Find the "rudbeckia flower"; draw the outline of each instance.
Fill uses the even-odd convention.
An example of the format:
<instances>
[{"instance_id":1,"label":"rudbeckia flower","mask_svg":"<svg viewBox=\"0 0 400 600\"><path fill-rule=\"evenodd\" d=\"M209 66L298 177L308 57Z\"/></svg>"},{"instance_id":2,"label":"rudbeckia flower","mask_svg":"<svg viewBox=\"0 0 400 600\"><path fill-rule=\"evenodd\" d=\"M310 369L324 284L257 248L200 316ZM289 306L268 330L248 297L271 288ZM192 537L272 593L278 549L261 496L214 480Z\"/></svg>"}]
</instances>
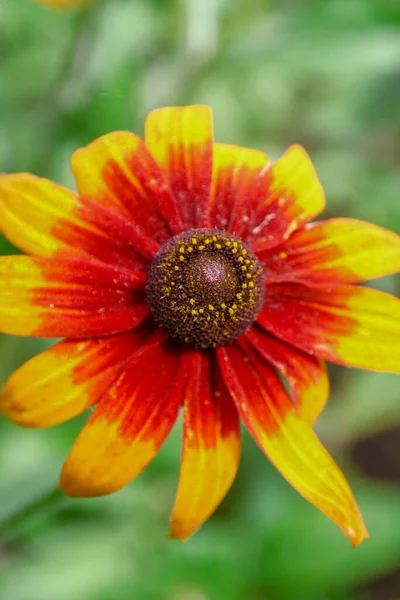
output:
<instances>
[{"instance_id":1,"label":"rudbeckia flower","mask_svg":"<svg viewBox=\"0 0 400 600\"><path fill-rule=\"evenodd\" d=\"M363 221L342 218L311 222L325 207L324 193L307 153L301 146L290 146L277 162L271 163L263 152L214 142L211 110L204 106L156 109L146 119L144 140L130 132L110 132L72 155L72 166L78 193L27 173L0 176L1 224L5 237L27 254L0 258L0 330L13 335L66 338L17 369L1 391L1 407L7 418L24 427L45 427L60 423L90 409L90 416L63 466L59 486L70 497L90 497L112 493L129 483L155 457L183 408L183 443L178 490L171 518L171 537L186 539L211 515L226 494L236 474L240 455L240 419L269 459L298 492L334 521L355 546L368 535L347 481L312 429L329 396L325 360L357 368L400 372L400 301L385 293L353 284L400 270L400 237Z\"/></svg>"}]
</instances>

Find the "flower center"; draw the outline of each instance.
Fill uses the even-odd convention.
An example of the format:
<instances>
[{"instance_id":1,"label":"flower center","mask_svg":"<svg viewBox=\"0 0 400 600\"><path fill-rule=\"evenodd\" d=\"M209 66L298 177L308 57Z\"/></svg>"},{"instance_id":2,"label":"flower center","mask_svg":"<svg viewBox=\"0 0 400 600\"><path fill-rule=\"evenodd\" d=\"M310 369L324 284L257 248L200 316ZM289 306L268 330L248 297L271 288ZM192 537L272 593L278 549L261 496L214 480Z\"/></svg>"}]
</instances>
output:
<instances>
[{"instance_id":1,"label":"flower center","mask_svg":"<svg viewBox=\"0 0 400 600\"><path fill-rule=\"evenodd\" d=\"M207 229L194 229L171 238L165 243L156 254L150 267L146 291L149 304L157 323L172 337L199 348L207 348L225 345L243 334L253 322L262 306L264 294L264 282L262 268L258 260L244 245L240 239L222 231Z\"/></svg>"}]
</instances>

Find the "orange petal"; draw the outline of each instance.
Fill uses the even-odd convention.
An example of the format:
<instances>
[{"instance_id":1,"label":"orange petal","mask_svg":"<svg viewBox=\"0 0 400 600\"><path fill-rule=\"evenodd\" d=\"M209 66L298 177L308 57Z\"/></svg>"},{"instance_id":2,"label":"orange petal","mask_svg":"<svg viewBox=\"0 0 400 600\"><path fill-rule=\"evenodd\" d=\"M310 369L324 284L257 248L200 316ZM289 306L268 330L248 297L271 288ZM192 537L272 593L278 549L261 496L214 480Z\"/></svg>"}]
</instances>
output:
<instances>
[{"instance_id":1,"label":"orange petal","mask_svg":"<svg viewBox=\"0 0 400 600\"><path fill-rule=\"evenodd\" d=\"M101 399L95 410L75 443L63 468L60 479L60 487L68 496L79 497L99 496L114 492L123 487L142 471L155 456L168 435L177 417L183 398L183 393L186 382L186 373L179 369L179 353L169 348L163 333L159 331L149 342L133 355L118 379Z\"/></svg>"},{"instance_id":2,"label":"orange petal","mask_svg":"<svg viewBox=\"0 0 400 600\"><path fill-rule=\"evenodd\" d=\"M135 332L127 334L92 340L74 341L64 341L59 343L30 360L12 374L0 392L0 407L6 417L22 427L48 427L65 421L79 414L97 402L100 397L108 388L120 373L123 366L130 356L145 341L145 334Z\"/></svg>"},{"instance_id":3,"label":"orange petal","mask_svg":"<svg viewBox=\"0 0 400 600\"><path fill-rule=\"evenodd\" d=\"M74 10L79 10L84 8L92 0L34 0L39 4L48 7L59 9L64 9L66 8Z\"/></svg>"},{"instance_id":4,"label":"orange petal","mask_svg":"<svg viewBox=\"0 0 400 600\"><path fill-rule=\"evenodd\" d=\"M210 204L210 210L211 226L234 233L246 227L249 217L258 206L263 197L263 191L260 187L260 173L268 164L268 158L263 152L226 144L214 143L213 148L213 163L212 186Z\"/></svg>"},{"instance_id":5,"label":"orange petal","mask_svg":"<svg viewBox=\"0 0 400 600\"><path fill-rule=\"evenodd\" d=\"M245 352L234 345L217 349L221 368L226 384L234 399L242 419L252 436L271 461L293 487L339 526L354 546L358 545L368 534L360 514L358 507L344 476L306 422L298 416L292 403L278 377L268 365L256 356L250 348Z\"/></svg>"},{"instance_id":6,"label":"orange petal","mask_svg":"<svg viewBox=\"0 0 400 600\"><path fill-rule=\"evenodd\" d=\"M31 335L43 337L79 337L102 336L129 330L137 326L149 312L144 296L142 275L119 270L95 261L84 259L65 258L56 260L37 257L19 256L2 256L0 260L0 331L16 335Z\"/></svg>"},{"instance_id":7,"label":"orange petal","mask_svg":"<svg viewBox=\"0 0 400 600\"><path fill-rule=\"evenodd\" d=\"M238 414L230 396L221 378L212 362L212 355L193 351L186 356L190 369L188 386L185 393L183 446L179 484L171 519L170 537L184 540L191 536L216 509L228 491L236 475L240 454L240 434Z\"/></svg>"},{"instance_id":8,"label":"orange petal","mask_svg":"<svg viewBox=\"0 0 400 600\"><path fill-rule=\"evenodd\" d=\"M304 351L339 364L378 371L400 372L400 300L388 294L371 289L349 285L312 288L297 284L277 284L267 286L264 307L258 318L259 323L274 334Z\"/></svg>"},{"instance_id":9,"label":"orange petal","mask_svg":"<svg viewBox=\"0 0 400 600\"><path fill-rule=\"evenodd\" d=\"M45 179L23 174L0 175L0 211L2 232L13 244L29 254L49 257L68 254L90 255L110 264L123 264L127 268L134 268L151 260L160 245L151 239L133 222L128 220L118 208L108 209L87 199L80 198L74 193Z\"/></svg>"},{"instance_id":10,"label":"orange petal","mask_svg":"<svg viewBox=\"0 0 400 600\"><path fill-rule=\"evenodd\" d=\"M309 425L313 426L327 403L329 396L329 379L325 363L314 356L308 355L268 334L255 324L245 335L246 338L256 350L263 357L280 371L287 381L294 399L297 412Z\"/></svg>"},{"instance_id":11,"label":"orange petal","mask_svg":"<svg viewBox=\"0 0 400 600\"><path fill-rule=\"evenodd\" d=\"M183 231L178 208L169 188L167 178L148 151L145 144L138 136L125 130L104 135L85 147L77 150L72 157L71 164L79 192L84 197L89 198L107 207L118 207L151 237L162 243L172 235Z\"/></svg>"},{"instance_id":12,"label":"orange petal","mask_svg":"<svg viewBox=\"0 0 400 600\"><path fill-rule=\"evenodd\" d=\"M291 233L318 215L325 208L325 198L323 190L308 154L302 147L294 145L288 148L281 158L261 173L258 183L258 189L262 190L259 207L250 215L248 221L236 229L236 234L251 242L253 251L259 252L277 245L289 237Z\"/></svg>"},{"instance_id":13,"label":"orange petal","mask_svg":"<svg viewBox=\"0 0 400 600\"><path fill-rule=\"evenodd\" d=\"M172 191L182 214L183 224L185 229L210 226L208 210L212 169L212 151L213 135L212 112L208 106L195 106L162 108L149 113L145 125L145 140L150 151L160 166L166 171Z\"/></svg>"},{"instance_id":14,"label":"orange petal","mask_svg":"<svg viewBox=\"0 0 400 600\"><path fill-rule=\"evenodd\" d=\"M366 222L346 218L341 219L332 219L310 224L295 233L281 246L269 252L260 253L259 257L263 265L266 279L269 283L287 281L321 284L328 283L353 283L379 277L400 271L400 237L389 231Z\"/></svg>"}]
</instances>

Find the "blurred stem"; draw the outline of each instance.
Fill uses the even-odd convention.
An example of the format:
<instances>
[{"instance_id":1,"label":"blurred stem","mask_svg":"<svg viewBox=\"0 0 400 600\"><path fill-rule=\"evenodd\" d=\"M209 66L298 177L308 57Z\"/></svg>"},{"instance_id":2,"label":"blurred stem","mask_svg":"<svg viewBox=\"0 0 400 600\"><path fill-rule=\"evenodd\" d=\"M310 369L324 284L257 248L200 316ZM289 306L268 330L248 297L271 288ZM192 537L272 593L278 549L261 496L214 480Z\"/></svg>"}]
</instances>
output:
<instances>
[{"instance_id":1,"label":"blurred stem","mask_svg":"<svg viewBox=\"0 0 400 600\"><path fill-rule=\"evenodd\" d=\"M52 508L60 502L66 496L63 492L57 488L50 491L35 500L29 504L26 505L11 515L0 521L0 536L7 534L11 531L27 521L32 516L34 516L48 509Z\"/></svg>"},{"instance_id":2,"label":"blurred stem","mask_svg":"<svg viewBox=\"0 0 400 600\"><path fill-rule=\"evenodd\" d=\"M78 12L74 17L69 38L64 49L55 75L48 88L39 102L39 109L42 113L43 121L42 134L40 148L37 152L35 160L31 170L39 175L47 175L48 165L54 143L58 133L62 114L61 101L62 92L69 80L76 64L83 53L83 47L86 41L90 20L95 10L90 6L85 9Z\"/></svg>"}]
</instances>

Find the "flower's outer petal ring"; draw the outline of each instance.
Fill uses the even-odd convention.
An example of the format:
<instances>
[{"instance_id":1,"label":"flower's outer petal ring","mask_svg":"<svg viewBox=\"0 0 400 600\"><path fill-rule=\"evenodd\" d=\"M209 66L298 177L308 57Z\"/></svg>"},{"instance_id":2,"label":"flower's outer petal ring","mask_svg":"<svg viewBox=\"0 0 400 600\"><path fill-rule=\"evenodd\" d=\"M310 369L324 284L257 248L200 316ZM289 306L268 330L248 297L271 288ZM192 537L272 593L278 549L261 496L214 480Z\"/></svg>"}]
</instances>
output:
<instances>
[{"instance_id":1,"label":"flower's outer petal ring","mask_svg":"<svg viewBox=\"0 0 400 600\"><path fill-rule=\"evenodd\" d=\"M371 289L349 285L322 287L309 287L298 284L277 284L272 286L267 285L264 306L257 320L266 330L270 331L280 338L306 352L311 353L326 360L347 366L379 371L400 373L400 300L388 294Z\"/></svg>"},{"instance_id":2,"label":"flower's outer petal ring","mask_svg":"<svg viewBox=\"0 0 400 600\"><path fill-rule=\"evenodd\" d=\"M31 359L11 375L0 392L0 408L6 417L20 426L32 428L47 427L69 420L97 402L100 397L118 376L129 357L145 341L145 334L136 332L96 339L77 341L63 341Z\"/></svg>"},{"instance_id":3,"label":"flower's outer petal ring","mask_svg":"<svg viewBox=\"0 0 400 600\"><path fill-rule=\"evenodd\" d=\"M262 252L258 257L263 264L266 280L270 283L290 281L308 284L354 283L383 276L400 271L400 237L392 232L366 222L353 219L340 218L312 223L297 231L283 244L269 252Z\"/></svg>"},{"instance_id":4,"label":"flower's outer petal ring","mask_svg":"<svg viewBox=\"0 0 400 600\"><path fill-rule=\"evenodd\" d=\"M302 418L312 427L327 404L329 396L329 379L325 363L316 357L303 352L269 334L256 324L244 335L257 352L278 369L285 378L288 383L295 402L295 406L298 414Z\"/></svg>"},{"instance_id":5,"label":"flower's outer petal ring","mask_svg":"<svg viewBox=\"0 0 400 600\"><path fill-rule=\"evenodd\" d=\"M142 275L120 271L96 261L85 259L66 258L57 260L37 257L19 256L2 256L0 260L0 331L15 335L46 337L60 337L79 338L110 335L135 328L149 312L144 296Z\"/></svg>"},{"instance_id":6,"label":"flower's outer petal ring","mask_svg":"<svg viewBox=\"0 0 400 600\"><path fill-rule=\"evenodd\" d=\"M355 500L344 476L306 422L298 416L292 403L279 379L272 369L249 349L245 352L234 344L228 347L222 347L217 350L221 369L227 386L235 401L243 422L257 443L281 473L296 490L338 525L355 547L368 535Z\"/></svg>"},{"instance_id":7,"label":"flower's outer petal ring","mask_svg":"<svg viewBox=\"0 0 400 600\"><path fill-rule=\"evenodd\" d=\"M76 441L63 468L60 479L60 487L68 495L74 497L87 497L105 495L116 491L123 487L142 471L154 457L165 440L176 420L183 398L183 394L186 383L186 373L179 370L180 358L178 353L169 349L163 333L159 331L149 342L138 351L126 365L121 375L100 400L95 410Z\"/></svg>"},{"instance_id":8,"label":"flower's outer petal ring","mask_svg":"<svg viewBox=\"0 0 400 600\"><path fill-rule=\"evenodd\" d=\"M166 176L150 154L144 142L135 134L125 131L119 131L104 135L86 146L75 151L70 162L80 195L108 207L119 207L135 225L141 227L149 236L161 244L171 236L182 231L178 208L170 190Z\"/></svg>"},{"instance_id":9,"label":"flower's outer petal ring","mask_svg":"<svg viewBox=\"0 0 400 600\"><path fill-rule=\"evenodd\" d=\"M161 108L153 111L148 115L145 125L145 140L148 148L158 163L166 172L170 186L180 209L185 230L197 227L209 227L210 223L208 207L210 193L212 170L213 124L211 109L206 106L196 105L194 106Z\"/></svg>"},{"instance_id":10,"label":"flower's outer petal ring","mask_svg":"<svg viewBox=\"0 0 400 600\"><path fill-rule=\"evenodd\" d=\"M314 218L323 211L325 204L325 195L311 161L306 151L300 146L294 145L289 147L280 159L269 167L261 172L256 186L260 191L260 204L253 214L248 215L248 220L237 225L235 234L241 237L251 245L254 252L259 252L275 246L285 240L297 229Z\"/></svg>"},{"instance_id":11,"label":"flower's outer petal ring","mask_svg":"<svg viewBox=\"0 0 400 600\"><path fill-rule=\"evenodd\" d=\"M0 211L2 232L15 246L30 254L48 257L64 255L89 255L110 264L120 264L128 268L136 268L141 264L147 264L152 258L159 248L159 244L144 233L140 228L128 220L118 207L108 208L84 198L79 198L75 193L48 180L23 173L18 174L0 175Z\"/></svg>"},{"instance_id":12,"label":"flower's outer petal ring","mask_svg":"<svg viewBox=\"0 0 400 600\"><path fill-rule=\"evenodd\" d=\"M228 491L236 475L240 456L240 433L238 413L218 370L213 363L214 357L209 353L189 352L186 359L190 364L189 382L185 393L183 446L178 490L171 518L170 537L184 540L191 536L216 509Z\"/></svg>"},{"instance_id":13,"label":"flower's outer petal ring","mask_svg":"<svg viewBox=\"0 0 400 600\"><path fill-rule=\"evenodd\" d=\"M269 159L263 152L226 144L214 143L213 148L213 164L212 185L210 201L210 212L211 226L221 230L225 230L235 235L236 230L246 227L249 217L258 206L262 192L259 187L261 171L268 165Z\"/></svg>"}]
</instances>

